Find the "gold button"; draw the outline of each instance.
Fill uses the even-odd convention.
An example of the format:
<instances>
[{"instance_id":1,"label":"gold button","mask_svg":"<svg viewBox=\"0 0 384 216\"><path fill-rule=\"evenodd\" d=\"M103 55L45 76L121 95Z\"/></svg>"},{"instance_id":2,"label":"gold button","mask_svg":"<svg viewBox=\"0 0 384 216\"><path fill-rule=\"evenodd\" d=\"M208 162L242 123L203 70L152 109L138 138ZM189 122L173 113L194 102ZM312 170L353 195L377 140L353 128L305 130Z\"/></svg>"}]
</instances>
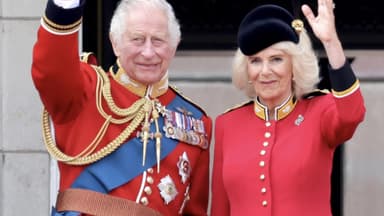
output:
<instances>
[{"instance_id":1,"label":"gold button","mask_svg":"<svg viewBox=\"0 0 384 216\"><path fill-rule=\"evenodd\" d=\"M271 133L270 132L266 132L265 134L265 138L270 138L271 137Z\"/></svg>"},{"instance_id":2,"label":"gold button","mask_svg":"<svg viewBox=\"0 0 384 216\"><path fill-rule=\"evenodd\" d=\"M265 123L266 127L270 127L271 125L271 123L269 122L267 122Z\"/></svg>"},{"instance_id":3,"label":"gold button","mask_svg":"<svg viewBox=\"0 0 384 216\"><path fill-rule=\"evenodd\" d=\"M264 193L262 194L266 193L267 190L264 186L261 190L261 193Z\"/></svg>"},{"instance_id":4,"label":"gold button","mask_svg":"<svg viewBox=\"0 0 384 216\"><path fill-rule=\"evenodd\" d=\"M263 146L266 147L270 144L266 141L264 143L263 141Z\"/></svg>"},{"instance_id":5,"label":"gold button","mask_svg":"<svg viewBox=\"0 0 384 216\"><path fill-rule=\"evenodd\" d=\"M263 174L260 175L260 180L265 180L265 175Z\"/></svg>"},{"instance_id":6,"label":"gold button","mask_svg":"<svg viewBox=\"0 0 384 216\"><path fill-rule=\"evenodd\" d=\"M266 207L268 203L265 199L263 202L262 200L262 204L265 208Z\"/></svg>"},{"instance_id":7,"label":"gold button","mask_svg":"<svg viewBox=\"0 0 384 216\"><path fill-rule=\"evenodd\" d=\"M147 176L147 183L151 184L155 183L154 182L153 178L149 176L148 178Z\"/></svg>"},{"instance_id":8,"label":"gold button","mask_svg":"<svg viewBox=\"0 0 384 216\"><path fill-rule=\"evenodd\" d=\"M144 188L144 192L148 195L151 195L152 194L152 190L151 187L147 186Z\"/></svg>"},{"instance_id":9,"label":"gold button","mask_svg":"<svg viewBox=\"0 0 384 216\"><path fill-rule=\"evenodd\" d=\"M266 166L265 165L265 162L264 161L260 161L259 165L262 167Z\"/></svg>"},{"instance_id":10,"label":"gold button","mask_svg":"<svg viewBox=\"0 0 384 216\"><path fill-rule=\"evenodd\" d=\"M153 168L148 168L147 171L148 173L153 174L154 171Z\"/></svg>"},{"instance_id":11,"label":"gold button","mask_svg":"<svg viewBox=\"0 0 384 216\"><path fill-rule=\"evenodd\" d=\"M264 156L266 153L266 151L265 150L261 150L260 153L260 155Z\"/></svg>"},{"instance_id":12,"label":"gold button","mask_svg":"<svg viewBox=\"0 0 384 216\"><path fill-rule=\"evenodd\" d=\"M141 204L146 205L150 204L149 203L148 199L146 198L148 197L142 197L140 200Z\"/></svg>"}]
</instances>

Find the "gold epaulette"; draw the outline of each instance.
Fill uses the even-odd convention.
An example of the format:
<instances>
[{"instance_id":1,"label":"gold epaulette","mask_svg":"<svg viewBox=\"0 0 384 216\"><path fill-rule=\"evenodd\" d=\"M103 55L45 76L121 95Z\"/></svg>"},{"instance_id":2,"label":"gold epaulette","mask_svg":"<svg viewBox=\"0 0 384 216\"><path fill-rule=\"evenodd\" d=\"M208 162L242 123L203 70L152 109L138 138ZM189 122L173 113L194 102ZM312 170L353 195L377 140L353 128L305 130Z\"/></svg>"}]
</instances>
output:
<instances>
[{"instance_id":1,"label":"gold epaulette","mask_svg":"<svg viewBox=\"0 0 384 216\"><path fill-rule=\"evenodd\" d=\"M313 92L308 93L303 96L304 99L307 99L318 96L329 94L331 92L327 89L316 89L312 91Z\"/></svg>"},{"instance_id":2,"label":"gold epaulette","mask_svg":"<svg viewBox=\"0 0 384 216\"><path fill-rule=\"evenodd\" d=\"M247 101L237 104L230 108L229 108L222 113L226 113L234 110L241 107L249 104L255 102L252 100L248 100L250 101Z\"/></svg>"},{"instance_id":3,"label":"gold epaulette","mask_svg":"<svg viewBox=\"0 0 384 216\"><path fill-rule=\"evenodd\" d=\"M207 115L206 111L200 106L196 103L191 100L191 99L184 95L183 94L177 87L173 85L169 85L170 89L171 89L177 94L192 104L196 107L201 111L205 114L203 115Z\"/></svg>"},{"instance_id":4,"label":"gold epaulette","mask_svg":"<svg viewBox=\"0 0 384 216\"><path fill-rule=\"evenodd\" d=\"M85 62L85 63L93 65L98 66L98 63L96 55L92 52L83 52L80 56L80 60L81 62Z\"/></svg>"}]
</instances>

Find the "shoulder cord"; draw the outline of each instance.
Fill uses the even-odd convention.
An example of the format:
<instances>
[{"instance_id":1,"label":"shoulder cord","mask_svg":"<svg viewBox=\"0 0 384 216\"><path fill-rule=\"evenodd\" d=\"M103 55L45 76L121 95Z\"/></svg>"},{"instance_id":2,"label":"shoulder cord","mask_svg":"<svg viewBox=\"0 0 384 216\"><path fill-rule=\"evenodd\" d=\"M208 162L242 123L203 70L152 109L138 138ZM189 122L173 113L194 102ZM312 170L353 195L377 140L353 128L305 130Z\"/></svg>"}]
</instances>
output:
<instances>
[{"instance_id":1,"label":"shoulder cord","mask_svg":"<svg viewBox=\"0 0 384 216\"><path fill-rule=\"evenodd\" d=\"M128 108L123 109L118 107L114 102L111 94L110 83L108 78L104 71L99 67L93 67L97 73L96 100L96 105L99 112L105 119L105 121L96 136L87 148L86 148L80 153L75 156L70 156L62 152L57 146L52 136L50 122L49 114L44 107L42 119L43 139L46 147L51 156L57 160L72 165L84 165L92 163L99 160L115 151L132 133L140 124L144 119L145 115L152 109L153 103L151 100L145 97L141 98ZM126 123L131 120L133 120L127 126L122 133L104 147L94 153L92 153L97 147L99 145L102 138L105 134L110 123L119 124ZM101 102L103 96L108 105L108 106L113 113L124 118L118 119L114 118L106 113L103 109Z\"/></svg>"}]
</instances>

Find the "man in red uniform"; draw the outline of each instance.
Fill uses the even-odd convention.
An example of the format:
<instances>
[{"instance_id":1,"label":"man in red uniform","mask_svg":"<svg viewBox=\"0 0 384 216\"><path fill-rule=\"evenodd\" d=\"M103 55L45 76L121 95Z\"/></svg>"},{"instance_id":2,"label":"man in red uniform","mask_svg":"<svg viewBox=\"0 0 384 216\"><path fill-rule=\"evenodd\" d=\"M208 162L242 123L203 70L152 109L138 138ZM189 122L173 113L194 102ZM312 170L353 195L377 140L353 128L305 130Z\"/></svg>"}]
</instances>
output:
<instances>
[{"instance_id":1,"label":"man in red uniform","mask_svg":"<svg viewBox=\"0 0 384 216\"><path fill-rule=\"evenodd\" d=\"M32 77L44 106L43 120L44 140L48 151L58 162L60 173L60 187L56 205L52 210L52 215L206 215L208 201L209 159L208 149L211 135L211 120L202 109L185 98L168 85L168 68L180 40L180 28L170 5L164 0L122 0L116 10L111 22L110 37L117 60L107 72L98 66L92 54L79 59L78 34L85 0L49 0L38 33L38 38L33 51Z\"/></svg>"}]
</instances>

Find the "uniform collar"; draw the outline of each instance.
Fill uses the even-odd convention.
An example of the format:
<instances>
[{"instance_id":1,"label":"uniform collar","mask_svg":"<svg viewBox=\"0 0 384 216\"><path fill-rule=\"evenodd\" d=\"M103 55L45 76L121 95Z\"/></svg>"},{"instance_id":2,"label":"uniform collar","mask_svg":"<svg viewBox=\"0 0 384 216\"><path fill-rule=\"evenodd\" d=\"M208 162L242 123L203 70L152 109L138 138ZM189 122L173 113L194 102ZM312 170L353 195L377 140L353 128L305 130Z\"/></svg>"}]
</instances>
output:
<instances>
[{"instance_id":1,"label":"uniform collar","mask_svg":"<svg viewBox=\"0 0 384 216\"><path fill-rule=\"evenodd\" d=\"M295 106L297 102L297 100L291 94L281 105L273 109L272 112L274 112L275 118L276 120L280 120L284 118L290 113L291 113ZM254 102L254 111L256 115L257 116L262 119L268 121L270 121L269 116L270 109L269 111L267 107L259 102L258 97Z\"/></svg>"},{"instance_id":2,"label":"uniform collar","mask_svg":"<svg viewBox=\"0 0 384 216\"><path fill-rule=\"evenodd\" d=\"M151 98L156 98L166 93L166 92L168 88L168 73L166 73L162 79L158 82L154 84L150 85L145 85L134 80L129 77L126 72L121 66L119 61L117 60L116 64L112 66L111 65L110 71L112 75L112 76L115 80L137 96L142 97L147 96Z\"/></svg>"}]
</instances>

